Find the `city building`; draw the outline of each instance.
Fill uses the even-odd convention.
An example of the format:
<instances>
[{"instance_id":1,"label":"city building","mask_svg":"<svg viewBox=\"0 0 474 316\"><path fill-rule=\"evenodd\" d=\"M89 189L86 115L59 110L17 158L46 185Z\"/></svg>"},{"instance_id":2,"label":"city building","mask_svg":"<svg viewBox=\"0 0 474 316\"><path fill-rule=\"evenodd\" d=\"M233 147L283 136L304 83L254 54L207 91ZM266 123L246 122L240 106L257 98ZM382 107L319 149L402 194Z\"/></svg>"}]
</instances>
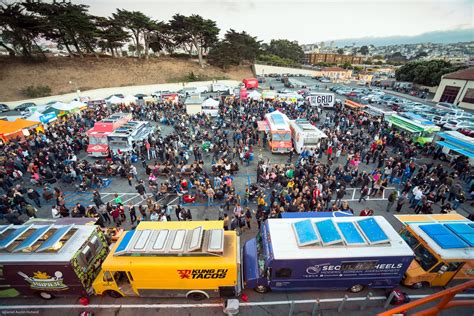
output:
<instances>
[{"instance_id":1,"label":"city building","mask_svg":"<svg viewBox=\"0 0 474 316\"><path fill-rule=\"evenodd\" d=\"M363 56L346 55L326 53L305 53L305 63L308 64L312 64L312 65L324 62L327 63L342 64L346 63L355 64L362 64Z\"/></svg>"},{"instance_id":2,"label":"city building","mask_svg":"<svg viewBox=\"0 0 474 316\"><path fill-rule=\"evenodd\" d=\"M329 78L333 81L342 80L347 80L351 79L352 74L352 70L348 69L344 69L339 67L326 67L319 70L317 70L315 75L320 77L324 77Z\"/></svg>"},{"instance_id":3,"label":"city building","mask_svg":"<svg viewBox=\"0 0 474 316\"><path fill-rule=\"evenodd\" d=\"M474 67L469 68L450 73L443 76L434 96L433 101L438 102L447 102L455 104L463 108L474 110Z\"/></svg>"}]
</instances>

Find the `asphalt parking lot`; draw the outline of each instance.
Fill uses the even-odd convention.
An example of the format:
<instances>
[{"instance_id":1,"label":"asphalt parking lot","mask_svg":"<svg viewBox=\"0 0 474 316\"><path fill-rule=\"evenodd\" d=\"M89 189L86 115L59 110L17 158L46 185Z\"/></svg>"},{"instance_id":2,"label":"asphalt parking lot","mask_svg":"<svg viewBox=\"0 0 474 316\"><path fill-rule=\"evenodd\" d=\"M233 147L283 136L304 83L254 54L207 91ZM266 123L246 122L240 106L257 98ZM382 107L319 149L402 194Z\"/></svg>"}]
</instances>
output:
<instances>
[{"instance_id":1,"label":"asphalt parking lot","mask_svg":"<svg viewBox=\"0 0 474 316\"><path fill-rule=\"evenodd\" d=\"M244 290L250 304L241 306L240 315L287 315L292 309L294 314L310 315L316 306L310 300L320 299L321 303L316 308L318 315L338 315L347 311L354 315L371 315L383 310L385 291L371 289L355 294L339 291L310 292L257 294L252 290ZM33 298L28 300L28 305L37 305L18 311L38 315L78 315L81 310L92 310L97 315L134 315L138 312L143 315L208 315L222 315L222 300L212 300L198 305L185 299L171 299L124 298L116 299L105 297L91 297L91 307L80 307L76 298L63 298L48 302L48 309L44 309L44 300ZM357 214L364 208L368 207L374 210L375 214L383 216L398 230L400 225L392 213L386 213L387 198L392 190L396 190L397 186L392 186L381 196L370 198L365 202L359 203L359 188L348 188L345 198ZM110 186L101 190L104 202L111 200L116 192L126 204L131 203L137 205L143 202L141 197L135 192L134 184L130 186L125 178L113 177ZM217 220L220 201L207 206L207 201L201 200L183 206L190 209L194 220ZM252 161L249 166L239 165L240 171L235 175L234 184L237 192L243 193L247 185L256 181L256 161ZM73 185L61 185L66 197L66 203L70 207L77 203L85 205L92 204L92 192L77 192ZM288 156L271 154L267 148L258 148L256 155L261 154L273 163L286 163ZM323 84L307 77L294 78L308 86L321 85L321 91L332 84ZM52 202L44 203L39 210L38 217L50 218ZM439 315L472 315L472 309L452 309ZM250 230L245 230L241 237L243 243L257 233L255 219ZM414 290L402 288L407 292L414 295L434 294L439 289L428 289ZM159 203L175 205L182 202L179 196L170 195ZM264 87L271 85L277 90L284 89L283 83L267 77ZM10 299L1 301L0 305L25 305L24 299ZM458 211L465 216L472 210L467 202ZM137 163L139 178L146 180L145 170ZM373 299L368 301L365 310L361 310L365 297L372 292ZM161 125L162 133L166 135L173 132L171 128ZM361 170L372 170L374 165L361 163ZM417 160L418 166L430 161L429 159L423 158ZM337 311L346 294L348 298L340 312ZM405 205L401 212L407 214L413 212ZM206 168L210 166L210 158L204 156ZM6 315L5 311L0 306L0 314ZM251 208L256 208L255 202L250 204ZM167 181L162 176L158 182ZM297 301L292 308L291 301ZM131 228L127 222L125 229ZM171 219L176 220L173 213ZM336 98L344 99L343 95ZM297 161L295 157L291 163ZM325 156L321 160L325 162Z\"/></svg>"}]
</instances>

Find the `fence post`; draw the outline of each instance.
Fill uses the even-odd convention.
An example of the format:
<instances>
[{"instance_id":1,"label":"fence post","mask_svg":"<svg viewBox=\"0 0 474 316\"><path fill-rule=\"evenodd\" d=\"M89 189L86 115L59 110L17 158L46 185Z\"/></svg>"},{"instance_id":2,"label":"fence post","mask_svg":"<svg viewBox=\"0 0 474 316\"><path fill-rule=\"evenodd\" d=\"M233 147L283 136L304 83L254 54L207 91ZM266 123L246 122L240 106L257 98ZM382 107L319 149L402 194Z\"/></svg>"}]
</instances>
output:
<instances>
[{"instance_id":1,"label":"fence post","mask_svg":"<svg viewBox=\"0 0 474 316\"><path fill-rule=\"evenodd\" d=\"M289 316L292 316L294 311L294 301L291 301L290 306Z\"/></svg>"},{"instance_id":2,"label":"fence post","mask_svg":"<svg viewBox=\"0 0 474 316\"><path fill-rule=\"evenodd\" d=\"M315 316L316 316L318 311L320 302L319 298L318 298L313 305L312 314L310 315Z\"/></svg>"},{"instance_id":3,"label":"fence post","mask_svg":"<svg viewBox=\"0 0 474 316\"><path fill-rule=\"evenodd\" d=\"M338 310L339 314L342 310L345 303L348 298L348 295L345 295L338 308Z\"/></svg>"},{"instance_id":4,"label":"fence post","mask_svg":"<svg viewBox=\"0 0 474 316\"><path fill-rule=\"evenodd\" d=\"M395 295L395 291L391 291L391 292L386 301L384 305L384 306L385 311L393 299Z\"/></svg>"},{"instance_id":5,"label":"fence post","mask_svg":"<svg viewBox=\"0 0 474 316\"><path fill-rule=\"evenodd\" d=\"M366 298L360 307L361 312L362 311L365 310L366 306L367 308L368 301L369 303L371 296L372 298L373 294L372 292L369 292L366 297Z\"/></svg>"}]
</instances>

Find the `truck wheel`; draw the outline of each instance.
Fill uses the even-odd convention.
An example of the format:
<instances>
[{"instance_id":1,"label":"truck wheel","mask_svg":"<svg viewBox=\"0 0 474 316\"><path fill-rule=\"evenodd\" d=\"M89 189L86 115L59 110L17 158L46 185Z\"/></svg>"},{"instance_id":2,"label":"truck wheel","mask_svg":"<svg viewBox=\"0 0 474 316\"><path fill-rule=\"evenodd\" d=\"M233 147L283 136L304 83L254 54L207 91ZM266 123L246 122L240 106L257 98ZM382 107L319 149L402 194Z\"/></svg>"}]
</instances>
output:
<instances>
[{"instance_id":1,"label":"truck wheel","mask_svg":"<svg viewBox=\"0 0 474 316\"><path fill-rule=\"evenodd\" d=\"M189 299L196 301L201 301L208 298L208 296L203 292L189 292L186 297Z\"/></svg>"},{"instance_id":2,"label":"truck wheel","mask_svg":"<svg viewBox=\"0 0 474 316\"><path fill-rule=\"evenodd\" d=\"M50 299L54 298L53 294L46 292L40 292L39 295L42 299L46 300L50 300Z\"/></svg>"},{"instance_id":3,"label":"truck wheel","mask_svg":"<svg viewBox=\"0 0 474 316\"><path fill-rule=\"evenodd\" d=\"M258 293L262 294L266 293L270 291L270 288L266 286L262 285L260 285L254 288L254 290Z\"/></svg>"},{"instance_id":4,"label":"truck wheel","mask_svg":"<svg viewBox=\"0 0 474 316\"><path fill-rule=\"evenodd\" d=\"M122 296L123 295L118 292L113 290L108 290L110 291L106 291L106 294L111 297L114 298L121 298Z\"/></svg>"},{"instance_id":5,"label":"truck wheel","mask_svg":"<svg viewBox=\"0 0 474 316\"><path fill-rule=\"evenodd\" d=\"M411 288L414 289L420 289L424 287L424 283L422 282L418 282L413 284L409 287Z\"/></svg>"},{"instance_id":6,"label":"truck wheel","mask_svg":"<svg viewBox=\"0 0 474 316\"><path fill-rule=\"evenodd\" d=\"M364 286L360 284L356 284L349 288L349 291L353 293L357 293L362 291L364 288Z\"/></svg>"}]
</instances>

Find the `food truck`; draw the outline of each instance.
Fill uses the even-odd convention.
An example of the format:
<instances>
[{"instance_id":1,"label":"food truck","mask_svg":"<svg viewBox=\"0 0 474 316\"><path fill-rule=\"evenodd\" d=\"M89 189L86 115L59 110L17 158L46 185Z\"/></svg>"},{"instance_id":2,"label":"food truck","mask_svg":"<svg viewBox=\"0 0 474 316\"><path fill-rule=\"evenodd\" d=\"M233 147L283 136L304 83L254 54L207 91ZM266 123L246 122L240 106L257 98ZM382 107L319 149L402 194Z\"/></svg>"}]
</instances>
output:
<instances>
[{"instance_id":1,"label":"food truck","mask_svg":"<svg viewBox=\"0 0 474 316\"><path fill-rule=\"evenodd\" d=\"M244 288L252 288L261 294L270 290L277 291L329 289L347 289L352 292L361 292L365 287L376 288L392 288L398 285L414 257L413 251L383 216L374 216L371 217L297 218L269 219L263 224L257 237L246 242L243 249L243 266Z\"/></svg>"},{"instance_id":2,"label":"food truck","mask_svg":"<svg viewBox=\"0 0 474 316\"><path fill-rule=\"evenodd\" d=\"M246 89L257 89L258 87L258 80L255 78L245 78L247 79L243 79L243 81L242 81Z\"/></svg>"},{"instance_id":3,"label":"food truck","mask_svg":"<svg viewBox=\"0 0 474 316\"><path fill-rule=\"evenodd\" d=\"M284 114L278 111L273 111L275 112L265 114L265 119L264 123L268 131L269 139L268 143L272 153L287 153L291 151L292 147L291 136L291 132L290 127L288 121L289 121L288 117Z\"/></svg>"},{"instance_id":4,"label":"food truck","mask_svg":"<svg viewBox=\"0 0 474 316\"><path fill-rule=\"evenodd\" d=\"M298 119L296 120L290 120L289 122L293 144L294 149L295 148L296 152L300 154L305 149L317 149L322 138L327 138L327 135L308 121L305 119Z\"/></svg>"},{"instance_id":5,"label":"food truck","mask_svg":"<svg viewBox=\"0 0 474 316\"><path fill-rule=\"evenodd\" d=\"M430 121L426 119L419 115L412 113L406 112L402 114L395 114L389 117L389 125L393 128L403 131L411 135L412 140L418 145L422 146L433 141L436 132L440 132L441 128Z\"/></svg>"},{"instance_id":6,"label":"food truck","mask_svg":"<svg viewBox=\"0 0 474 316\"><path fill-rule=\"evenodd\" d=\"M410 265L401 284L414 288L421 288L425 286L447 286L452 279L467 280L474 280L474 223L459 214L437 214L435 215L394 215L403 225L401 236L413 250L415 254L415 258Z\"/></svg>"},{"instance_id":7,"label":"food truck","mask_svg":"<svg viewBox=\"0 0 474 316\"><path fill-rule=\"evenodd\" d=\"M240 272L240 250L239 239L235 231L223 231L223 221L202 221L146 222L142 221L136 229L122 234L118 241L112 248L102 265L102 269L93 283L93 287L96 294L106 294L113 297L132 296L148 296L185 297L195 300L200 300L212 297L233 297L239 295L241 291Z\"/></svg>"},{"instance_id":8,"label":"food truck","mask_svg":"<svg viewBox=\"0 0 474 316\"><path fill-rule=\"evenodd\" d=\"M98 227L94 225L79 225L58 220L54 223L46 222L35 222L23 225L5 225L0 227L0 297L35 296L37 295L44 299L50 299L56 296L67 296L72 295L79 296L93 293L92 283L99 273L101 264L106 257L109 251L107 240Z\"/></svg>"},{"instance_id":9,"label":"food truck","mask_svg":"<svg viewBox=\"0 0 474 316\"><path fill-rule=\"evenodd\" d=\"M89 129L86 133L89 138L89 144L87 148L87 152L89 156L96 157L107 157L109 154L109 148L107 136L115 130L128 122L132 119L132 114L128 113L117 113L110 116L100 121L95 123L93 128Z\"/></svg>"},{"instance_id":10,"label":"food truck","mask_svg":"<svg viewBox=\"0 0 474 316\"><path fill-rule=\"evenodd\" d=\"M108 142L110 151L115 154L119 154L132 151L133 149L133 144L139 142L146 140L154 131L154 128L149 121L128 121L127 123L114 130L113 132L107 135Z\"/></svg>"},{"instance_id":11,"label":"food truck","mask_svg":"<svg viewBox=\"0 0 474 316\"><path fill-rule=\"evenodd\" d=\"M344 107L352 110L359 111L363 110L366 106L366 104L362 103L362 100L352 99L348 97L344 100Z\"/></svg>"}]
</instances>

